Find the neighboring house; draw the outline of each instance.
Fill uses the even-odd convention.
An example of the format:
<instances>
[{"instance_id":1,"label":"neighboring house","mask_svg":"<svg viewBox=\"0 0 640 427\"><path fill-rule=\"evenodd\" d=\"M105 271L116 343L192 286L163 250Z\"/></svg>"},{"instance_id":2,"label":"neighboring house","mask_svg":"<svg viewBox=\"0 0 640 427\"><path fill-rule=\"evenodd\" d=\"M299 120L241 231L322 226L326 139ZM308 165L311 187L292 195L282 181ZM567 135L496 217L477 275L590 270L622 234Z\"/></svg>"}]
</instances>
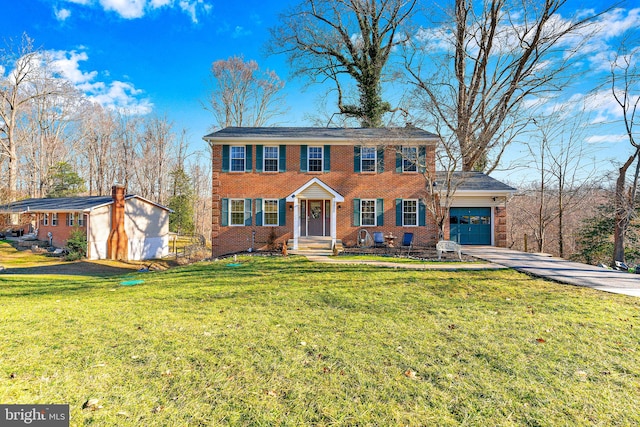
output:
<instances>
[{"instance_id":1,"label":"neighboring house","mask_svg":"<svg viewBox=\"0 0 640 427\"><path fill-rule=\"evenodd\" d=\"M64 247L72 231L78 228L84 229L87 236L87 259L103 259L140 260L159 258L167 255L169 251L169 217L170 209L136 195L125 195L125 189L121 186L113 186L111 196L101 196L33 199L22 200L0 207L0 214L10 214L13 229L18 235L31 234L39 240L46 241L52 240L52 244L57 247Z\"/></svg>"},{"instance_id":2,"label":"neighboring house","mask_svg":"<svg viewBox=\"0 0 640 427\"><path fill-rule=\"evenodd\" d=\"M212 149L212 251L214 256L238 251L260 249L286 242L295 250L318 241L325 242L329 248L336 244L357 245L363 229L371 233L379 231L401 237L405 231L414 233L414 244L420 246L435 245L440 231L425 204L425 172L435 177L435 151L439 136L414 127L398 128L299 128L291 127L247 128L229 127L205 136ZM465 244L506 245L506 199L513 189L480 173L459 183L456 203L451 211L455 222L455 235ZM468 222L473 226L478 221L489 228L489 233L464 233L459 225ZM450 238L449 229L447 225L444 238ZM475 184L488 186L476 189Z\"/></svg>"}]
</instances>

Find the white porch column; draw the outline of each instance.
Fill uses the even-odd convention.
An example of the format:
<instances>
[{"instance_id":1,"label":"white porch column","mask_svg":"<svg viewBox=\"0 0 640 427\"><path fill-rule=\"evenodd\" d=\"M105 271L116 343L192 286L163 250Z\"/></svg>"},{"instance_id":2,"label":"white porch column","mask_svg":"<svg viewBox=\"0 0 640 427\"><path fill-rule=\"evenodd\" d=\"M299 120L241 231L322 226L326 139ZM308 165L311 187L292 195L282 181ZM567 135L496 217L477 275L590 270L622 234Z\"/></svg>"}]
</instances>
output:
<instances>
[{"instance_id":1,"label":"white porch column","mask_svg":"<svg viewBox=\"0 0 640 427\"><path fill-rule=\"evenodd\" d=\"M295 196L293 203L294 218L293 225L294 229L293 230L293 250L298 250L298 245L300 230L300 219L299 198Z\"/></svg>"},{"instance_id":2,"label":"white porch column","mask_svg":"<svg viewBox=\"0 0 640 427\"><path fill-rule=\"evenodd\" d=\"M330 207L331 205L331 212L330 231L330 235L332 239L332 248L336 245L337 231L337 206L336 199L332 197Z\"/></svg>"}]
</instances>

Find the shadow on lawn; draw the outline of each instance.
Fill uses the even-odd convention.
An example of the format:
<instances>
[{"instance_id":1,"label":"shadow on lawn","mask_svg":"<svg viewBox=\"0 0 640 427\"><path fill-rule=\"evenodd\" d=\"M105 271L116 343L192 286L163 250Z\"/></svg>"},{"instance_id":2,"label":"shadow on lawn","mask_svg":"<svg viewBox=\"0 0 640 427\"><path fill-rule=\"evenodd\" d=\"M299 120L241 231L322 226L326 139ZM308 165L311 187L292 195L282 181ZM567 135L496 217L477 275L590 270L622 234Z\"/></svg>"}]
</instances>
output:
<instances>
[{"instance_id":1,"label":"shadow on lawn","mask_svg":"<svg viewBox=\"0 0 640 427\"><path fill-rule=\"evenodd\" d=\"M0 275L67 275L97 277L106 277L127 274L135 271L141 267L137 265L125 266L114 266L106 265L84 261L79 261L75 262L67 262L59 264L27 267L10 267L0 272Z\"/></svg>"}]
</instances>

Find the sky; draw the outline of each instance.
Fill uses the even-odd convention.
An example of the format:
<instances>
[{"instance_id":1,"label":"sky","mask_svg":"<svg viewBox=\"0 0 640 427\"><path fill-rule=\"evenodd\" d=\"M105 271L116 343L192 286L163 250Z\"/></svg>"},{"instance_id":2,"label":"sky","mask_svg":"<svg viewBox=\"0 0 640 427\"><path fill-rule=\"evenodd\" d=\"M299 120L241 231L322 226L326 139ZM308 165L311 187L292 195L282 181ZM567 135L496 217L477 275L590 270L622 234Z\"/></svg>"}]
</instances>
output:
<instances>
[{"instance_id":1,"label":"sky","mask_svg":"<svg viewBox=\"0 0 640 427\"><path fill-rule=\"evenodd\" d=\"M285 93L289 113L279 120L279 124L289 126L311 125L305 118L317 109L318 93L323 93L328 87L303 90L303 81L289 78L290 71L283 56L265 56L264 51L269 38L269 28L277 24L277 16L296 0L0 0L0 12L4 18L0 30L0 43L4 44L11 38L18 42L24 32L35 40L35 45L51 52L66 76L89 97L105 106L124 108L136 113L166 116L173 122L176 134L186 129L192 150L202 146L202 136L212 131L213 117L203 106L209 87L209 70L213 61L239 55L256 60L261 69L272 69L287 82ZM594 86L595 79L606 71L607 61L624 29L640 26L640 5L634 2L622 3L601 19L599 34L588 44L592 52L585 66L590 68L590 77L555 104L573 104ZM612 148L621 152L627 149L621 132L611 125L617 117L615 106L604 91L588 104L591 122L597 125L585 138L585 142L610 154ZM613 2L570 0L567 13L584 9L603 10ZM510 155L514 158L521 154L515 146Z\"/></svg>"}]
</instances>

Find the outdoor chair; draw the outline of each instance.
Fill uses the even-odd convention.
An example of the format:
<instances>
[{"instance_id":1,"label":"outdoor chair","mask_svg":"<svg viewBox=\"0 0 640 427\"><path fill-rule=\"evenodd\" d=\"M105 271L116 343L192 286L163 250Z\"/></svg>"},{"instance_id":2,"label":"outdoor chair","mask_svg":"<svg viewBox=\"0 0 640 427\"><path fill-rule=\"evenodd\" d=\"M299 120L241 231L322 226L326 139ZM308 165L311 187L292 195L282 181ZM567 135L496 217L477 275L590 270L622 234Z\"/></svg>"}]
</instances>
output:
<instances>
[{"instance_id":1,"label":"outdoor chair","mask_svg":"<svg viewBox=\"0 0 640 427\"><path fill-rule=\"evenodd\" d=\"M413 233L404 232L401 244L401 248L407 248L407 257L410 253L410 251L412 247L413 241Z\"/></svg>"},{"instance_id":2,"label":"outdoor chair","mask_svg":"<svg viewBox=\"0 0 640 427\"><path fill-rule=\"evenodd\" d=\"M382 232L375 232L373 233L374 247L377 248L382 248L386 247L386 244L384 236Z\"/></svg>"}]
</instances>

